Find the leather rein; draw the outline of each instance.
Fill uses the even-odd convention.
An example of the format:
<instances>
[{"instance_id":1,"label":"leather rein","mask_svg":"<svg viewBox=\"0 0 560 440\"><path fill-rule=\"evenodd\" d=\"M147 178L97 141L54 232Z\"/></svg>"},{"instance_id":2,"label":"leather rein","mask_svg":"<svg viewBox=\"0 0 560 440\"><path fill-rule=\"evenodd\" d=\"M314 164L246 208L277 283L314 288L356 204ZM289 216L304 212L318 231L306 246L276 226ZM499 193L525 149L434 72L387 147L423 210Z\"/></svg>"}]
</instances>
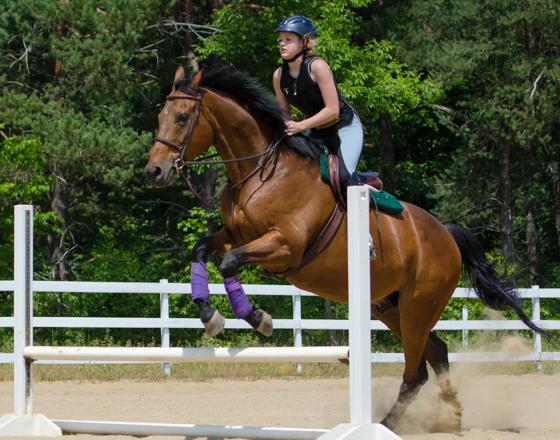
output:
<instances>
[{"instance_id":1,"label":"leather rein","mask_svg":"<svg viewBox=\"0 0 560 440\"><path fill-rule=\"evenodd\" d=\"M271 157L276 156L276 148L282 140L284 136L269 145L263 152L256 154L233 159L211 160L197 160L189 161L184 159L185 154L194 132L195 127L200 117L201 111L203 111L201 103L204 89L200 89L196 94L190 94L180 89L181 95L172 93L166 97L167 102L179 99L186 99L196 101L193 117L189 118L190 122L183 140L178 144L159 136L154 137L154 142L159 142L169 147L178 152L178 156L174 160L174 168L177 175L182 175L181 172L185 166L197 164L210 165L218 165L232 163L261 158L255 169L246 176L239 182L230 186L233 188L240 186L261 169ZM194 188L190 180L185 178L191 190L199 198L201 198Z\"/></svg>"}]
</instances>

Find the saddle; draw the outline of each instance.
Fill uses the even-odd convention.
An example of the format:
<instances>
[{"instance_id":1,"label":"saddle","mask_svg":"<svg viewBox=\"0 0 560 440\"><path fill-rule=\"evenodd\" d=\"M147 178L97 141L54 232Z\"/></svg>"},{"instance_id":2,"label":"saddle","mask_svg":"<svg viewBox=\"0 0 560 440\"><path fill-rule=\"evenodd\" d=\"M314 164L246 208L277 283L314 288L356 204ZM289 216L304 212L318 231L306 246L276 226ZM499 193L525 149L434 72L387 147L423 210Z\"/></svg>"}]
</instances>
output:
<instances>
[{"instance_id":1,"label":"saddle","mask_svg":"<svg viewBox=\"0 0 560 440\"><path fill-rule=\"evenodd\" d=\"M345 198L346 186L353 184L366 184L374 188L370 192L370 208L394 215L398 215L402 212L403 208L402 204L391 194L383 190L383 183L379 177L379 173L375 172L370 172L360 173L354 181L346 182L346 185L341 185L339 169L340 164L337 156L333 154L324 154L320 156L321 166L321 175L322 179L325 183L329 184L338 203L345 208L346 196Z\"/></svg>"},{"instance_id":2,"label":"saddle","mask_svg":"<svg viewBox=\"0 0 560 440\"><path fill-rule=\"evenodd\" d=\"M329 183L337 201L346 207L346 199L345 194L347 185L342 186L340 179L340 161L337 155L330 153L326 156L326 164L328 179L325 179L323 171L323 164L321 164L321 172L323 179L326 183ZM360 182L371 186L379 191L383 191L383 183L379 176L379 172L367 172L363 173L359 173L358 177ZM353 182L347 182L351 184Z\"/></svg>"}]
</instances>

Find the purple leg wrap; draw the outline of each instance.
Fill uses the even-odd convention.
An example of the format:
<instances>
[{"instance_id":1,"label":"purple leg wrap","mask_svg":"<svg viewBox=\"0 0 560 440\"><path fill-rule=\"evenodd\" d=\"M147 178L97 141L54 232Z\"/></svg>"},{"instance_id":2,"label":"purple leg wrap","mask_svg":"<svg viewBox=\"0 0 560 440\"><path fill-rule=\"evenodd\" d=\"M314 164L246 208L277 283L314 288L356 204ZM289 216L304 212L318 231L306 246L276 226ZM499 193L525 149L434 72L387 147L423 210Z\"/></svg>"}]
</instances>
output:
<instances>
[{"instance_id":1,"label":"purple leg wrap","mask_svg":"<svg viewBox=\"0 0 560 440\"><path fill-rule=\"evenodd\" d=\"M224 278L224 283L230 304L232 309L234 313L237 318L242 319L246 317L253 311L253 307L247 298L242 287L240 282L236 276Z\"/></svg>"},{"instance_id":2,"label":"purple leg wrap","mask_svg":"<svg viewBox=\"0 0 560 440\"><path fill-rule=\"evenodd\" d=\"M208 275L205 263L201 262L193 262L191 268L191 282L192 294L191 294L193 301L198 300L202 300L208 303L209 301Z\"/></svg>"}]
</instances>

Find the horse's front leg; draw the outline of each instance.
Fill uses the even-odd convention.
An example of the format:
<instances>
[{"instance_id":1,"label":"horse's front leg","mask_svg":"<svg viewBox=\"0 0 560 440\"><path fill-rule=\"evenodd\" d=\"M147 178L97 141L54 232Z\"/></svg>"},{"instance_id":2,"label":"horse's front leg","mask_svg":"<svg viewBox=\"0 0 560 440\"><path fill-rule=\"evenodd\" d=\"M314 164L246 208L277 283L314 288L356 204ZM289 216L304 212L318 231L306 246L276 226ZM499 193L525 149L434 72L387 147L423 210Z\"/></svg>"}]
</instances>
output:
<instances>
[{"instance_id":1,"label":"horse's front leg","mask_svg":"<svg viewBox=\"0 0 560 440\"><path fill-rule=\"evenodd\" d=\"M270 267L282 267L287 265L292 255L286 240L282 233L277 230L272 230L255 240L225 253L220 268L224 281L229 301L236 316L246 321L254 328L265 336L271 336L273 328L272 319L270 315L261 309L254 309L248 300L237 277L238 271L241 265L251 263L264 264Z\"/></svg>"},{"instance_id":2,"label":"horse's front leg","mask_svg":"<svg viewBox=\"0 0 560 440\"><path fill-rule=\"evenodd\" d=\"M205 327L206 332L211 336L216 336L223 330L225 323L223 316L215 309L210 304L208 281L208 275L206 267L206 263L210 255L223 255L231 246L231 238L229 233L226 229L222 229L213 235L201 238L196 244L193 249L193 262L191 268L192 299L199 308L199 316Z\"/></svg>"}]
</instances>

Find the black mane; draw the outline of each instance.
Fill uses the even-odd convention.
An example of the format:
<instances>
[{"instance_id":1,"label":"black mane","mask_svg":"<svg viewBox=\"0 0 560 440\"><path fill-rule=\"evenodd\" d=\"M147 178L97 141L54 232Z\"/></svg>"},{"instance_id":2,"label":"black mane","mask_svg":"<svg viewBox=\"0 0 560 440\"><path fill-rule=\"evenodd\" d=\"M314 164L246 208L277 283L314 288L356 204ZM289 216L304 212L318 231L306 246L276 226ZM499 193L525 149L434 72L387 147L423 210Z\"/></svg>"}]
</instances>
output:
<instances>
[{"instance_id":1,"label":"black mane","mask_svg":"<svg viewBox=\"0 0 560 440\"><path fill-rule=\"evenodd\" d=\"M274 139L278 139L283 136L285 127L283 114L278 104L258 82L252 78L227 66L220 67L203 70L199 87L207 87L227 93L246 106L248 110L268 123L272 129ZM289 148L305 156L318 160L320 152L319 148L302 135L285 136L284 142ZM181 79L175 85L176 89L191 92L190 79Z\"/></svg>"}]
</instances>

